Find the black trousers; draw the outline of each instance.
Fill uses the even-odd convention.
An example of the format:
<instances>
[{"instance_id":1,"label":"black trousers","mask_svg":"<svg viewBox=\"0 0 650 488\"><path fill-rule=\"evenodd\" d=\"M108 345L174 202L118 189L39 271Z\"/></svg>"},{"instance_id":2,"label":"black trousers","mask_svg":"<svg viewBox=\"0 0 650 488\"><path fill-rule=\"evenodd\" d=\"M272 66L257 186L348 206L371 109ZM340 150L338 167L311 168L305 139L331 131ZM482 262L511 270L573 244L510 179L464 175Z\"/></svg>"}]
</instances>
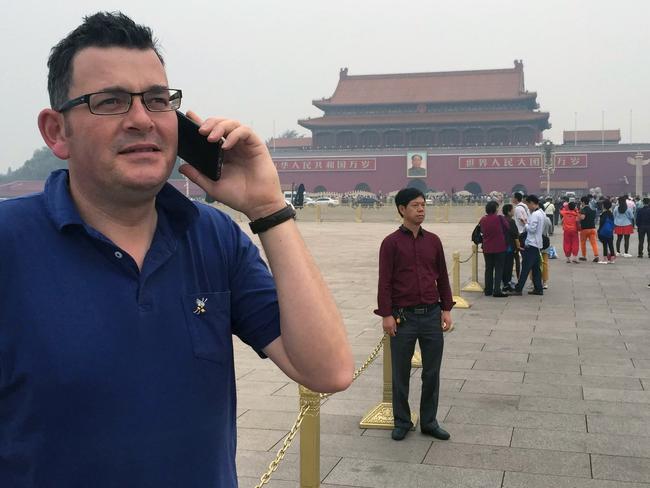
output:
<instances>
[{"instance_id":1,"label":"black trousers","mask_svg":"<svg viewBox=\"0 0 650 488\"><path fill-rule=\"evenodd\" d=\"M615 254L613 242L613 237L603 238L598 237L601 242L603 247L603 257L606 258L609 256L615 256Z\"/></svg>"},{"instance_id":2,"label":"black trousers","mask_svg":"<svg viewBox=\"0 0 650 488\"><path fill-rule=\"evenodd\" d=\"M496 253L484 253L485 269L484 281L485 283L484 291L485 295L489 295L502 293L501 288L501 283L503 276L503 272L506 252Z\"/></svg>"},{"instance_id":3,"label":"black trousers","mask_svg":"<svg viewBox=\"0 0 650 488\"><path fill-rule=\"evenodd\" d=\"M535 291L543 292L543 286L541 276L541 260L540 249L530 246L522 249L522 267L518 283L515 290L522 291L526 282L529 272L532 272L532 279Z\"/></svg>"},{"instance_id":4,"label":"black trousers","mask_svg":"<svg viewBox=\"0 0 650 488\"><path fill-rule=\"evenodd\" d=\"M616 252L620 254L620 245L622 240L624 240L624 253L628 253L629 251L630 235L617 235L616 244Z\"/></svg>"},{"instance_id":5,"label":"black trousers","mask_svg":"<svg viewBox=\"0 0 650 488\"><path fill-rule=\"evenodd\" d=\"M643 252L644 242L647 237L647 253L650 258L650 226L639 226L638 229L638 255L641 256L643 255Z\"/></svg>"},{"instance_id":6,"label":"black trousers","mask_svg":"<svg viewBox=\"0 0 650 488\"><path fill-rule=\"evenodd\" d=\"M506 252L505 255L503 270L502 278L503 286L510 286L513 276L513 268L515 256L514 252Z\"/></svg>"},{"instance_id":7,"label":"black trousers","mask_svg":"<svg viewBox=\"0 0 650 488\"><path fill-rule=\"evenodd\" d=\"M420 406L420 427L434 427L438 425L436 420L440 385L440 373L444 342L441 321L441 308L437 306L423 315L410 312L403 312L404 320L398 326L396 336L390 338L390 343L392 359L392 398L394 421L395 427L408 429L412 427L410 407L408 402L411 367L411 362L415 347L416 339L419 343L422 359L422 388Z\"/></svg>"}]
</instances>

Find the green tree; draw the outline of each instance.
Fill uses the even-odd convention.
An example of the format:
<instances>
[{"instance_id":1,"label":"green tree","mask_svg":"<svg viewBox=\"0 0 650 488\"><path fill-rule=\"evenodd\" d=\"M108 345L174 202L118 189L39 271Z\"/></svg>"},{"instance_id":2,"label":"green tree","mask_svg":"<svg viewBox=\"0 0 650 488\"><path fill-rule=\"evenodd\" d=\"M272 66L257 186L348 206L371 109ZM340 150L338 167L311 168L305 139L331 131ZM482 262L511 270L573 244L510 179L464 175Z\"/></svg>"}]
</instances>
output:
<instances>
[{"instance_id":1,"label":"green tree","mask_svg":"<svg viewBox=\"0 0 650 488\"><path fill-rule=\"evenodd\" d=\"M42 147L42 148L35 150L33 156L25 162L22 166L15 170L9 169L6 175L0 175L0 182L6 182L20 180L43 180L47 178L52 171L61 168L67 168L67 161L58 159L47 146Z\"/></svg>"}]
</instances>

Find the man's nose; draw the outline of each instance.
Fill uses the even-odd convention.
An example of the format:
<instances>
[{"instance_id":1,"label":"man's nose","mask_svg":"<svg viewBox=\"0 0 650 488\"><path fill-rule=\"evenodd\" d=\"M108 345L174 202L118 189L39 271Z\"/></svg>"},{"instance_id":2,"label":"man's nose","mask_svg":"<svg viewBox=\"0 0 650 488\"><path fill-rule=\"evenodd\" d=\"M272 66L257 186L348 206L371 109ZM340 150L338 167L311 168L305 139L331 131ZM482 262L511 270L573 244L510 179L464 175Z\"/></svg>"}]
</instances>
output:
<instances>
[{"instance_id":1,"label":"man's nose","mask_svg":"<svg viewBox=\"0 0 650 488\"><path fill-rule=\"evenodd\" d=\"M125 121L128 123L128 128L131 128L141 130L150 130L153 126L153 121L151 117L151 113L145 106L141 94L133 96L131 105L126 115Z\"/></svg>"}]
</instances>

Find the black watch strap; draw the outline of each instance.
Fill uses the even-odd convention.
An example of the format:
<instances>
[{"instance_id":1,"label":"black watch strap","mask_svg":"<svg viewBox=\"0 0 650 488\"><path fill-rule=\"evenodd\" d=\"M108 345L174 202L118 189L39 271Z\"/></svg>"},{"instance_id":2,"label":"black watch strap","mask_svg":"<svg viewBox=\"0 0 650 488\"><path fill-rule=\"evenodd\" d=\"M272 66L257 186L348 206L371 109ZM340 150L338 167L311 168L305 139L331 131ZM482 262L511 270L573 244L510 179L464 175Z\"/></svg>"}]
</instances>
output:
<instances>
[{"instance_id":1,"label":"black watch strap","mask_svg":"<svg viewBox=\"0 0 650 488\"><path fill-rule=\"evenodd\" d=\"M296 212L292 205L287 205L286 207L268 216L260 218L249 223L252 233L257 234L263 232L292 218L295 218Z\"/></svg>"}]
</instances>

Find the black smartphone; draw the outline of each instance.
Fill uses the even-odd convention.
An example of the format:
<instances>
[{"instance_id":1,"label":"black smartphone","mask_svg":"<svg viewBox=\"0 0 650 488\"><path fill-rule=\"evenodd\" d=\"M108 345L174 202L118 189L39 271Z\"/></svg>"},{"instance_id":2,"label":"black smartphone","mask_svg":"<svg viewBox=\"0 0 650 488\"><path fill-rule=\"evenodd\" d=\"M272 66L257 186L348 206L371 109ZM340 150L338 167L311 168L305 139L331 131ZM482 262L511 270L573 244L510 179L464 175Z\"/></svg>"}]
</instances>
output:
<instances>
[{"instance_id":1,"label":"black smartphone","mask_svg":"<svg viewBox=\"0 0 650 488\"><path fill-rule=\"evenodd\" d=\"M213 142L209 142L207 138L198 132L200 126L179 111L176 111L178 122L178 141L177 156L194 167L207 177L215 181L220 179L223 160L222 141Z\"/></svg>"}]
</instances>

